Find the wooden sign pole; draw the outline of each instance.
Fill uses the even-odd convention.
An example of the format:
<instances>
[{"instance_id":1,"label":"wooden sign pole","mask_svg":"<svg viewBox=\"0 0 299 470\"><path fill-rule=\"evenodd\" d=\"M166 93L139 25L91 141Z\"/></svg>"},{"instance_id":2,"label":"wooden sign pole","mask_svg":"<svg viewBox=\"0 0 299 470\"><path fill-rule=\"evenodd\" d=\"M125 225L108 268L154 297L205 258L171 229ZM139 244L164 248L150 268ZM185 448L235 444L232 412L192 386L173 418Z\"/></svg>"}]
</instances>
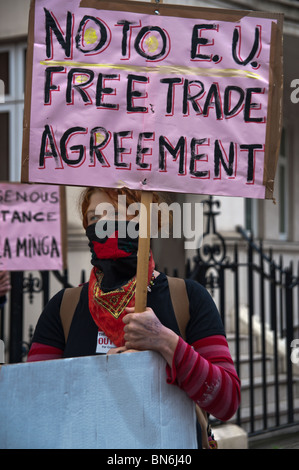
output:
<instances>
[{"instance_id":1,"label":"wooden sign pole","mask_svg":"<svg viewBox=\"0 0 299 470\"><path fill-rule=\"evenodd\" d=\"M148 271L150 246L150 233L151 229L150 214L150 207L153 197L153 193L150 191L142 191L141 198L141 206L139 226L138 258L137 261L136 287L135 302L135 312L142 312L145 310L147 303ZM151 0L151 3L160 4L164 1L162 0Z\"/></svg>"},{"instance_id":2,"label":"wooden sign pole","mask_svg":"<svg viewBox=\"0 0 299 470\"><path fill-rule=\"evenodd\" d=\"M150 245L150 233L151 229L150 218L150 210L153 194L151 191L142 191L141 196L141 204L139 226L138 256L137 261L136 287L135 302L135 311L140 313L144 311L146 307L147 301L148 272Z\"/></svg>"}]
</instances>

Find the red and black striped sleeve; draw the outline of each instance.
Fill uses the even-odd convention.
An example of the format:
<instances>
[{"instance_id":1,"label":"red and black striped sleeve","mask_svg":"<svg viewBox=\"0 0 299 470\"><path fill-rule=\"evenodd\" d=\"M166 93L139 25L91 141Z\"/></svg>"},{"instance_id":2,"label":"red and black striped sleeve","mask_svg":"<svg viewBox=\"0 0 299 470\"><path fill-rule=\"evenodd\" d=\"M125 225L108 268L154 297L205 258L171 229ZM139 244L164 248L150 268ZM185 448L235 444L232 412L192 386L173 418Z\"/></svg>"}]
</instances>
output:
<instances>
[{"instance_id":1,"label":"red and black striped sleeve","mask_svg":"<svg viewBox=\"0 0 299 470\"><path fill-rule=\"evenodd\" d=\"M55 347L35 342L32 344L27 357L27 362L42 361L62 358L63 356L63 350Z\"/></svg>"},{"instance_id":2,"label":"red and black striped sleeve","mask_svg":"<svg viewBox=\"0 0 299 470\"><path fill-rule=\"evenodd\" d=\"M168 383L177 385L186 392L191 399L197 403L200 407L220 420L225 421L231 418L235 413L240 403L240 381L236 372L225 336L219 335L214 335L199 340L190 345L180 338L175 352L171 369L167 364L167 379Z\"/></svg>"},{"instance_id":3,"label":"red and black striped sleeve","mask_svg":"<svg viewBox=\"0 0 299 470\"><path fill-rule=\"evenodd\" d=\"M53 296L45 307L38 320L34 333L31 346L27 358L27 362L47 360L61 358L65 348L65 342L63 329L60 318L60 306L64 290L60 290L57 294Z\"/></svg>"}]
</instances>

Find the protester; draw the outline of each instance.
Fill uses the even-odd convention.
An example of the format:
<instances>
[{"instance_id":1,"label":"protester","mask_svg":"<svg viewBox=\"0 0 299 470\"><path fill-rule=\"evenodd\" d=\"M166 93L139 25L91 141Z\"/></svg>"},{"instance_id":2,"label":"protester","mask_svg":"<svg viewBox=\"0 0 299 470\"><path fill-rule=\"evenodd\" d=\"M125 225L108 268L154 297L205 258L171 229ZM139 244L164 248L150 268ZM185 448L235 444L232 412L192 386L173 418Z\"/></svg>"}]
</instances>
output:
<instances>
[{"instance_id":1,"label":"protester","mask_svg":"<svg viewBox=\"0 0 299 470\"><path fill-rule=\"evenodd\" d=\"M180 335L170 296L167 276L155 270L153 254L149 252L149 259L147 309L141 313L134 312L138 239L127 233L123 236L130 223L138 232L138 224L130 219L116 221L116 231L112 236L99 239L97 235L97 224L100 218L96 210L98 204L109 203L119 211L117 200L119 194L125 195L127 206L133 202L139 202L140 192L127 189L118 190L110 189L87 188L82 194L81 207L83 222L92 255L92 268L89 281L83 285L66 342L60 316L60 308L64 290L57 293L49 302L41 315L36 327L31 348L28 355L28 361L35 361L97 354L98 334L107 336L114 346L108 353L126 352L130 350L155 350L164 357L166 362L167 382L179 386L203 409L217 418L224 421L230 419L235 413L240 403L240 382L233 364L219 313L208 291L196 281L185 280L190 306L190 320L186 329L186 342Z\"/></svg>"}]
</instances>

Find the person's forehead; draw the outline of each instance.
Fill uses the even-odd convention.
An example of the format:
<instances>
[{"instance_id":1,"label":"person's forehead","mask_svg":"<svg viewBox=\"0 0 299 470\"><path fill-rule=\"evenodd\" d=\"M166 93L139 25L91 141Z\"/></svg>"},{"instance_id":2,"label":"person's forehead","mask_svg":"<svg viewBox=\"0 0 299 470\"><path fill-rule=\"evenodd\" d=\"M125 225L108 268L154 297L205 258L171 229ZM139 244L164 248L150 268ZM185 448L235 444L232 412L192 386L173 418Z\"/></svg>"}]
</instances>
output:
<instances>
[{"instance_id":1,"label":"person's forehead","mask_svg":"<svg viewBox=\"0 0 299 470\"><path fill-rule=\"evenodd\" d=\"M108 203L112 204L112 200L106 192L99 190L97 190L91 195L87 212L95 210L98 204L103 203Z\"/></svg>"}]
</instances>

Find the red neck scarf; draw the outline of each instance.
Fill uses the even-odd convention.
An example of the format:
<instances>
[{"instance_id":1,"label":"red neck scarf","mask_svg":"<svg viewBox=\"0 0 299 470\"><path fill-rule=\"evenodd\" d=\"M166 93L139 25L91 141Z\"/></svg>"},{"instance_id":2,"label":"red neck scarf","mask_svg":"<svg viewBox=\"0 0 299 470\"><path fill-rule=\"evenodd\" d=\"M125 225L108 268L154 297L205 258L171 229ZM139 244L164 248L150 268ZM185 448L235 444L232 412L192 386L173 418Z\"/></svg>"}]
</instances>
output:
<instances>
[{"instance_id":1,"label":"red neck scarf","mask_svg":"<svg viewBox=\"0 0 299 470\"><path fill-rule=\"evenodd\" d=\"M123 346L125 342L123 329L124 325L122 321L125 314L126 316L125 307L134 307L135 303L136 277L134 277L128 281L125 285L108 292L104 292L101 288L101 284L103 277L103 272L94 267L92 268L89 283L89 307L92 317L96 324L116 346ZM149 267L148 272L148 283L149 285L154 269L154 262L152 253L150 253Z\"/></svg>"}]
</instances>

